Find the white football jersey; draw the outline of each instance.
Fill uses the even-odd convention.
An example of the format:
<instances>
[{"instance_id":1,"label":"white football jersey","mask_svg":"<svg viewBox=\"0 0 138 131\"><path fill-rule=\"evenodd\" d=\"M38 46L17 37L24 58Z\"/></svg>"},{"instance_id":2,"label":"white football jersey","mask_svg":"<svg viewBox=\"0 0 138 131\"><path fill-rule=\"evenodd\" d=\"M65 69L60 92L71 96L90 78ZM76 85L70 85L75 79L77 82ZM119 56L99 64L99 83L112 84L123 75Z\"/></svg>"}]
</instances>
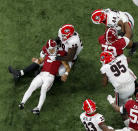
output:
<instances>
[{"instance_id":1,"label":"white football jersey","mask_svg":"<svg viewBox=\"0 0 138 131\"><path fill-rule=\"evenodd\" d=\"M74 45L74 47L77 46L78 46L76 53L75 57L74 55L74 60L75 60L83 48L82 43L79 36L77 32L75 32L74 35L65 41L62 41L62 45L63 43L62 47L67 53L68 51L68 49L73 47Z\"/></svg>"},{"instance_id":2,"label":"white football jersey","mask_svg":"<svg viewBox=\"0 0 138 131\"><path fill-rule=\"evenodd\" d=\"M95 130L99 131L103 131L102 130L99 126L99 124L105 121L103 115L102 115L98 113L96 113L96 114L92 116L88 116L84 111L80 116L81 121L85 127L86 130L89 131L97 131Z\"/></svg>"},{"instance_id":3,"label":"white football jersey","mask_svg":"<svg viewBox=\"0 0 138 131\"><path fill-rule=\"evenodd\" d=\"M123 87L121 86L135 81L136 80L136 76L134 74L131 69L129 69L126 56L122 54L123 55L121 55L117 57L116 58L115 60L107 64L103 64L103 65L100 70L102 74L106 74L108 78L109 82L111 82L115 89L116 90L120 90L117 88Z\"/></svg>"},{"instance_id":4,"label":"white football jersey","mask_svg":"<svg viewBox=\"0 0 138 131\"><path fill-rule=\"evenodd\" d=\"M105 11L107 15L107 17L106 26L110 27L114 27L118 30L121 30L121 28L122 27L118 26L118 22L121 20L124 22L122 23L129 22L130 24L132 29L133 29L134 23L134 19L133 18L129 13L120 11L113 11L110 9L105 9Z\"/></svg>"}]
</instances>

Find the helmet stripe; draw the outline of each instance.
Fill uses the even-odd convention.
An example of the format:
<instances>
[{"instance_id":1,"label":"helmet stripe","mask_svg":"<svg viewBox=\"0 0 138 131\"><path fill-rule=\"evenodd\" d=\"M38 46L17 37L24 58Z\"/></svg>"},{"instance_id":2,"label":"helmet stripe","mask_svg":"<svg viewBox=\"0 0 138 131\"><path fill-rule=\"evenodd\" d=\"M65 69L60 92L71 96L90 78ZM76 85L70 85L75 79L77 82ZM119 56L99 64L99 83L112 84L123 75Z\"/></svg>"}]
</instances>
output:
<instances>
[{"instance_id":1,"label":"helmet stripe","mask_svg":"<svg viewBox=\"0 0 138 131\"><path fill-rule=\"evenodd\" d=\"M91 111L92 113L93 111L91 107L89 102L88 101L87 99L86 101Z\"/></svg>"}]
</instances>

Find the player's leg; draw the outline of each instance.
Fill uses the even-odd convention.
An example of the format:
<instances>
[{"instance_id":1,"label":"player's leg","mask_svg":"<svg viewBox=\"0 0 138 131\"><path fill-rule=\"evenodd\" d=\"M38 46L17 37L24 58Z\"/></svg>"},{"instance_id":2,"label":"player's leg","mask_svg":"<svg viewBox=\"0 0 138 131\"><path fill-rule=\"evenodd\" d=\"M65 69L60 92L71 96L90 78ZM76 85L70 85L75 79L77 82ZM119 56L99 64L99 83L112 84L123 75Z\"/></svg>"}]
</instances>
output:
<instances>
[{"instance_id":1,"label":"player's leg","mask_svg":"<svg viewBox=\"0 0 138 131\"><path fill-rule=\"evenodd\" d=\"M10 66L8 68L9 72L13 75L15 81L16 81L20 80L18 79L21 78L21 76L23 76L38 69L39 69L40 65L39 67L39 64L33 62L33 63L21 70L19 70L15 69Z\"/></svg>"},{"instance_id":2,"label":"player's leg","mask_svg":"<svg viewBox=\"0 0 138 131\"><path fill-rule=\"evenodd\" d=\"M21 102L21 104L19 104L19 108L22 109L24 108L24 105L29 98L35 90L41 86L43 82L40 74L36 76L31 83L29 88L28 89L25 93Z\"/></svg>"},{"instance_id":3,"label":"player's leg","mask_svg":"<svg viewBox=\"0 0 138 131\"><path fill-rule=\"evenodd\" d=\"M35 114L39 114L42 107L46 98L46 94L49 90L53 84L55 76L54 78L53 74L52 76L47 75L46 77L44 74L43 79L44 77L43 82L43 84L41 88L39 102L37 106L38 107L36 107L31 111Z\"/></svg>"},{"instance_id":4,"label":"player's leg","mask_svg":"<svg viewBox=\"0 0 138 131\"><path fill-rule=\"evenodd\" d=\"M58 73L59 76L62 76L65 72L66 70L64 66L62 64L59 68ZM68 63L70 67L71 68L73 64L73 62L68 62Z\"/></svg>"}]
</instances>

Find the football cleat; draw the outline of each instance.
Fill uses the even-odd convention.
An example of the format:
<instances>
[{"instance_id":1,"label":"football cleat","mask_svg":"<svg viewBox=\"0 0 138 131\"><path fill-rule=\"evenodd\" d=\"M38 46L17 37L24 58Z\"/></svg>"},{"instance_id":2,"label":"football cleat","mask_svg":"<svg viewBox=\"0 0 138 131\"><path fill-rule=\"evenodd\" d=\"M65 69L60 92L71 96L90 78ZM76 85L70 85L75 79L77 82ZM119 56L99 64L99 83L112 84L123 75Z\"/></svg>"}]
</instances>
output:
<instances>
[{"instance_id":1,"label":"football cleat","mask_svg":"<svg viewBox=\"0 0 138 131\"><path fill-rule=\"evenodd\" d=\"M39 115L40 113L40 109L37 107L35 107L32 111L33 114Z\"/></svg>"},{"instance_id":2,"label":"football cleat","mask_svg":"<svg viewBox=\"0 0 138 131\"><path fill-rule=\"evenodd\" d=\"M9 66L8 69L11 74L12 74L15 81L18 81L21 75L20 71L12 68L13 67Z\"/></svg>"},{"instance_id":3,"label":"football cleat","mask_svg":"<svg viewBox=\"0 0 138 131\"><path fill-rule=\"evenodd\" d=\"M59 37L61 41L66 41L68 39L72 36L73 36L73 35L75 31L74 26L70 24L65 24L67 25L63 25L59 30L58 33L58 37Z\"/></svg>"},{"instance_id":4,"label":"football cleat","mask_svg":"<svg viewBox=\"0 0 138 131\"><path fill-rule=\"evenodd\" d=\"M24 103L21 103L18 105L20 110L24 109Z\"/></svg>"},{"instance_id":5,"label":"football cleat","mask_svg":"<svg viewBox=\"0 0 138 131\"><path fill-rule=\"evenodd\" d=\"M83 107L82 108L87 114L91 114L95 112L96 110L96 104L90 99L86 99L83 103Z\"/></svg>"},{"instance_id":6,"label":"football cleat","mask_svg":"<svg viewBox=\"0 0 138 131\"><path fill-rule=\"evenodd\" d=\"M103 51L105 52L102 52L100 56L100 60L102 64L107 64L113 61L115 58L112 53L108 51Z\"/></svg>"}]
</instances>

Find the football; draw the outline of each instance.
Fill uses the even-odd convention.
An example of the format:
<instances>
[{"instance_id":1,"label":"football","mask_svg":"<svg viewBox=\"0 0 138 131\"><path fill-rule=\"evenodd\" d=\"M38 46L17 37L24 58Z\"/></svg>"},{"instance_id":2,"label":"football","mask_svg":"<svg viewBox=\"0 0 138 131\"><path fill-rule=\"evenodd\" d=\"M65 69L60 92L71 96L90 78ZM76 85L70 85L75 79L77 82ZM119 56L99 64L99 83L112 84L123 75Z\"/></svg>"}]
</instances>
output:
<instances>
[{"instance_id":1,"label":"football","mask_svg":"<svg viewBox=\"0 0 138 131\"><path fill-rule=\"evenodd\" d=\"M132 0L135 5L138 6L138 0Z\"/></svg>"}]
</instances>

